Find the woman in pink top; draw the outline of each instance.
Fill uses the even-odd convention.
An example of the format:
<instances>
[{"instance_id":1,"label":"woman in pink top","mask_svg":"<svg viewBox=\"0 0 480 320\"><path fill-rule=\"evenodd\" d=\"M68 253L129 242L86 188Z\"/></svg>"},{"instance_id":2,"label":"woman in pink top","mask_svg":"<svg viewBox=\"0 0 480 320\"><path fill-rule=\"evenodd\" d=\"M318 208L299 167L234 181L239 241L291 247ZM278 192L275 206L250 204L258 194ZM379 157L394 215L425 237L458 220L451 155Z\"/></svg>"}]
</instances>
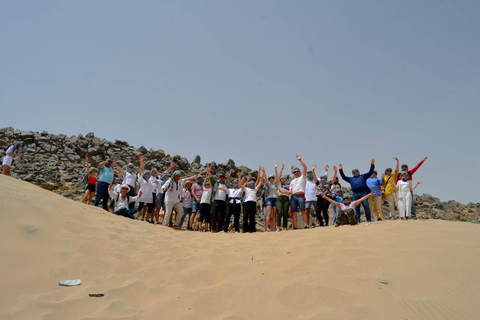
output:
<instances>
[{"instance_id":1,"label":"woman in pink top","mask_svg":"<svg viewBox=\"0 0 480 320\"><path fill-rule=\"evenodd\" d=\"M372 192L363 197L357 200L352 202L348 195L344 195L343 199L344 203L340 203L333 200L322 193L320 195L325 199L340 209L340 211L337 216L337 221L336 219L335 227L340 227L338 226L346 224L355 225L359 223L356 217L355 210L354 212L355 207L363 201L372 196Z\"/></svg>"}]
</instances>

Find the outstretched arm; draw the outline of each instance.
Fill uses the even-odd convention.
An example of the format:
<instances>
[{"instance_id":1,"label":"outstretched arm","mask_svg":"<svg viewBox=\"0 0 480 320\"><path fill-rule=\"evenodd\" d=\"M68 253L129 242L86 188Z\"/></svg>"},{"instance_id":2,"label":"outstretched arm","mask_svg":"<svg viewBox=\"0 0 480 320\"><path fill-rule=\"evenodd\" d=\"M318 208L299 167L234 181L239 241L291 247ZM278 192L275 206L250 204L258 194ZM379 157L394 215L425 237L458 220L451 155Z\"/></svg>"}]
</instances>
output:
<instances>
[{"instance_id":1,"label":"outstretched arm","mask_svg":"<svg viewBox=\"0 0 480 320\"><path fill-rule=\"evenodd\" d=\"M241 173L239 170L238 175L238 184L239 188L240 188L245 191L246 179L241 177Z\"/></svg>"},{"instance_id":2,"label":"outstretched arm","mask_svg":"<svg viewBox=\"0 0 480 320\"><path fill-rule=\"evenodd\" d=\"M211 167L210 163L207 163L206 166L207 170L207 174L210 179L212 179L213 175L212 177L211 168Z\"/></svg>"},{"instance_id":3,"label":"outstretched arm","mask_svg":"<svg viewBox=\"0 0 480 320\"><path fill-rule=\"evenodd\" d=\"M355 204L356 206L360 204L360 203L373 195L373 193L370 193L365 196L355 201Z\"/></svg>"},{"instance_id":4,"label":"outstretched arm","mask_svg":"<svg viewBox=\"0 0 480 320\"><path fill-rule=\"evenodd\" d=\"M316 169L317 165L314 165L312 168L313 179L314 179L315 184L317 184L318 180L315 169Z\"/></svg>"},{"instance_id":5,"label":"outstretched arm","mask_svg":"<svg viewBox=\"0 0 480 320\"><path fill-rule=\"evenodd\" d=\"M143 175L144 167L144 158L141 154L139 157L139 175L141 176Z\"/></svg>"},{"instance_id":6,"label":"outstretched arm","mask_svg":"<svg viewBox=\"0 0 480 320\"><path fill-rule=\"evenodd\" d=\"M122 169L114 159L113 164L115 167L116 168L119 170L122 175L125 175L125 170L124 172L123 167Z\"/></svg>"},{"instance_id":7,"label":"outstretched arm","mask_svg":"<svg viewBox=\"0 0 480 320\"><path fill-rule=\"evenodd\" d=\"M329 197L326 196L322 193L320 193L321 196L328 201L334 205L339 208L341 208L340 204Z\"/></svg>"},{"instance_id":8,"label":"outstretched arm","mask_svg":"<svg viewBox=\"0 0 480 320\"><path fill-rule=\"evenodd\" d=\"M332 178L331 183L333 184L337 177L337 168L335 165L333 166L334 174Z\"/></svg>"},{"instance_id":9,"label":"outstretched arm","mask_svg":"<svg viewBox=\"0 0 480 320\"><path fill-rule=\"evenodd\" d=\"M307 167L306 165L301 158L301 157L302 156L298 155L296 157L299 162L300 160L301 165L302 163L303 169L303 176L306 177L307 171Z\"/></svg>"},{"instance_id":10,"label":"outstretched arm","mask_svg":"<svg viewBox=\"0 0 480 320\"><path fill-rule=\"evenodd\" d=\"M411 175L413 175L420 167L428 158L429 157L426 157L416 165L413 169L409 170Z\"/></svg>"},{"instance_id":11,"label":"outstretched arm","mask_svg":"<svg viewBox=\"0 0 480 320\"><path fill-rule=\"evenodd\" d=\"M343 165L341 164L339 164L339 171L341 176L344 181L350 182L350 180L351 178L344 175L343 169Z\"/></svg>"},{"instance_id":12,"label":"outstretched arm","mask_svg":"<svg viewBox=\"0 0 480 320\"><path fill-rule=\"evenodd\" d=\"M398 173L399 169L399 159L397 157L393 157L394 160L396 160L396 165L395 172Z\"/></svg>"},{"instance_id":13,"label":"outstretched arm","mask_svg":"<svg viewBox=\"0 0 480 320\"><path fill-rule=\"evenodd\" d=\"M90 172L90 169L89 158L87 155L85 158L86 162L87 172L87 177L89 178L91 177L93 173Z\"/></svg>"},{"instance_id":14,"label":"outstretched arm","mask_svg":"<svg viewBox=\"0 0 480 320\"><path fill-rule=\"evenodd\" d=\"M372 175L375 168L375 159L372 159L371 162L370 170L365 174L363 175L365 179L367 179Z\"/></svg>"},{"instance_id":15,"label":"outstretched arm","mask_svg":"<svg viewBox=\"0 0 480 320\"><path fill-rule=\"evenodd\" d=\"M413 191L417 186L421 184L421 182L417 182L411 189Z\"/></svg>"},{"instance_id":16,"label":"outstretched arm","mask_svg":"<svg viewBox=\"0 0 480 320\"><path fill-rule=\"evenodd\" d=\"M283 172L285 165L282 161L282 166L281 170L279 174L280 178L283 174Z\"/></svg>"},{"instance_id":17,"label":"outstretched arm","mask_svg":"<svg viewBox=\"0 0 480 320\"><path fill-rule=\"evenodd\" d=\"M262 172L262 168L259 164L259 171L258 169L259 174L256 186L257 190L261 186L263 182ZM263 167L263 171L264 173L264 169Z\"/></svg>"}]
</instances>

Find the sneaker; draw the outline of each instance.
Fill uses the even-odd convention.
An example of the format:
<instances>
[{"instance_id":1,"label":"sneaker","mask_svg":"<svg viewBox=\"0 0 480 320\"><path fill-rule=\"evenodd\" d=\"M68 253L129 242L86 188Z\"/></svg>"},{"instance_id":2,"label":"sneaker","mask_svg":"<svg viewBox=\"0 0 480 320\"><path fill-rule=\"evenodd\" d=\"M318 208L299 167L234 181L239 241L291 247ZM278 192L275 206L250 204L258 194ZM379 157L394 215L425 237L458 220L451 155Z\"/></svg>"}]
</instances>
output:
<instances>
[{"instance_id":1,"label":"sneaker","mask_svg":"<svg viewBox=\"0 0 480 320\"><path fill-rule=\"evenodd\" d=\"M418 220L418 218L416 217L414 217L413 220Z\"/></svg>"},{"instance_id":2,"label":"sneaker","mask_svg":"<svg viewBox=\"0 0 480 320\"><path fill-rule=\"evenodd\" d=\"M380 218L378 218L377 221L382 221L382 219Z\"/></svg>"},{"instance_id":3,"label":"sneaker","mask_svg":"<svg viewBox=\"0 0 480 320\"><path fill-rule=\"evenodd\" d=\"M240 232L236 231L233 233L237 234Z\"/></svg>"},{"instance_id":4,"label":"sneaker","mask_svg":"<svg viewBox=\"0 0 480 320\"><path fill-rule=\"evenodd\" d=\"M270 228L268 228L267 227L266 232L270 232Z\"/></svg>"},{"instance_id":5,"label":"sneaker","mask_svg":"<svg viewBox=\"0 0 480 320\"><path fill-rule=\"evenodd\" d=\"M224 232L226 231L222 230L218 233L226 233Z\"/></svg>"}]
</instances>

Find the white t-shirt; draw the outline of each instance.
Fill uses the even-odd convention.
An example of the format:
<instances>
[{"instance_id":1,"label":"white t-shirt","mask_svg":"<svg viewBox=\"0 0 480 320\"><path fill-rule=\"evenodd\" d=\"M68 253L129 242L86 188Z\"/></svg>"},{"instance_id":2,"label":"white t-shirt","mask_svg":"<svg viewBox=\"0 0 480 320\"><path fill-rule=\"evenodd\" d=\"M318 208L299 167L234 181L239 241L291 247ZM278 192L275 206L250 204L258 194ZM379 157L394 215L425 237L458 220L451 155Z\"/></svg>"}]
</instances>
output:
<instances>
[{"instance_id":1,"label":"white t-shirt","mask_svg":"<svg viewBox=\"0 0 480 320\"><path fill-rule=\"evenodd\" d=\"M183 184L183 180L181 178L176 184L173 178L170 178L162 187L162 189L167 187L167 190L165 194L165 202L178 203L180 202L180 198L184 198Z\"/></svg>"},{"instance_id":2,"label":"white t-shirt","mask_svg":"<svg viewBox=\"0 0 480 320\"><path fill-rule=\"evenodd\" d=\"M219 200L226 201L227 195L228 194L224 191L217 188L215 194L215 200ZM227 186L224 184L218 183L218 186L216 187L219 187L227 189Z\"/></svg>"},{"instance_id":3,"label":"white t-shirt","mask_svg":"<svg viewBox=\"0 0 480 320\"><path fill-rule=\"evenodd\" d=\"M258 190L257 188L253 189L246 187L245 188L245 202L251 201L255 201L256 203L256 194Z\"/></svg>"},{"instance_id":4,"label":"white t-shirt","mask_svg":"<svg viewBox=\"0 0 480 320\"><path fill-rule=\"evenodd\" d=\"M135 202L140 199L137 198L139 197L130 197L126 196L124 201L120 194L114 191L110 190L109 191L110 197L115 200L114 211L115 212L124 207L128 209L129 203ZM118 196L118 200L117 198Z\"/></svg>"},{"instance_id":5,"label":"white t-shirt","mask_svg":"<svg viewBox=\"0 0 480 320\"><path fill-rule=\"evenodd\" d=\"M210 188L204 188L201 198L200 204L201 203L211 204L211 199L212 189Z\"/></svg>"},{"instance_id":6,"label":"white t-shirt","mask_svg":"<svg viewBox=\"0 0 480 320\"><path fill-rule=\"evenodd\" d=\"M305 193L306 180L303 174L298 178L296 178L291 181L290 186L290 190L292 190L292 194L303 193Z\"/></svg>"},{"instance_id":7,"label":"white t-shirt","mask_svg":"<svg viewBox=\"0 0 480 320\"><path fill-rule=\"evenodd\" d=\"M317 186L313 180L311 181L307 180L306 182L305 189L305 193L306 201L315 201L317 200L316 193Z\"/></svg>"},{"instance_id":8,"label":"white t-shirt","mask_svg":"<svg viewBox=\"0 0 480 320\"><path fill-rule=\"evenodd\" d=\"M228 189L229 203L234 203L234 200L237 204L241 203L242 193L243 195L243 190L240 188L235 189L231 188L233 189ZM237 198L235 199L232 198Z\"/></svg>"},{"instance_id":9,"label":"white t-shirt","mask_svg":"<svg viewBox=\"0 0 480 320\"><path fill-rule=\"evenodd\" d=\"M123 181L122 183L131 186L135 187L136 178L136 174L134 173L130 173L126 171L124 176Z\"/></svg>"},{"instance_id":10,"label":"white t-shirt","mask_svg":"<svg viewBox=\"0 0 480 320\"><path fill-rule=\"evenodd\" d=\"M150 180L145 180L139 173L138 175L138 181L140 185L140 190L142 191L141 202L149 203L153 203L153 197L152 193L153 193L155 188L154 186Z\"/></svg>"},{"instance_id":11,"label":"white t-shirt","mask_svg":"<svg viewBox=\"0 0 480 320\"><path fill-rule=\"evenodd\" d=\"M6 165L10 167L12 163L13 157L13 155L14 145L12 145L7 149L6 154L7 154L3 159L2 165ZM8 155L8 153L12 153L12 155Z\"/></svg>"}]
</instances>

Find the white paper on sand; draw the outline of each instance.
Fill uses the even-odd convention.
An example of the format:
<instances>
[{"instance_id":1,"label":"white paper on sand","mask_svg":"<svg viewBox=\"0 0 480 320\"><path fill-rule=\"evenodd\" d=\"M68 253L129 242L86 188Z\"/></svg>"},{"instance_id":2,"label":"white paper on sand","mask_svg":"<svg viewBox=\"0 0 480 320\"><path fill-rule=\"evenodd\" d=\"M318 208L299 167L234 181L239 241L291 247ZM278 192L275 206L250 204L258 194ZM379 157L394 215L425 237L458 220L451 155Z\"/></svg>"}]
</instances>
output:
<instances>
[{"instance_id":1,"label":"white paper on sand","mask_svg":"<svg viewBox=\"0 0 480 320\"><path fill-rule=\"evenodd\" d=\"M75 286L83 284L81 283L83 282L79 279L74 279L76 280L63 280L59 281L59 285L64 286Z\"/></svg>"}]
</instances>

